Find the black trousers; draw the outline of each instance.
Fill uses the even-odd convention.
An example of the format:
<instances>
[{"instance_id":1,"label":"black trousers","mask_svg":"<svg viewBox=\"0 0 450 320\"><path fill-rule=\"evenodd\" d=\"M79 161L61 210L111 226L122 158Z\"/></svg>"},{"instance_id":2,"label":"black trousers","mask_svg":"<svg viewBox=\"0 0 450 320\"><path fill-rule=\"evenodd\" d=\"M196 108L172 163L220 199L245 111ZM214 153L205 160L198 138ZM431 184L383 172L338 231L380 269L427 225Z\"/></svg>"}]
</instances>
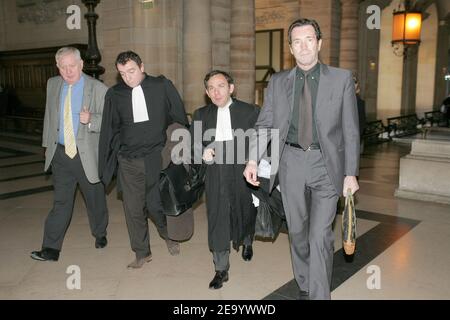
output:
<instances>
[{"instance_id":1,"label":"black trousers","mask_svg":"<svg viewBox=\"0 0 450 320\"><path fill-rule=\"evenodd\" d=\"M106 236L106 230L108 223L108 212L106 202L106 197L103 184L99 182L94 184L90 183L86 176L78 153L72 160L65 153L64 146L58 145L52 160L52 177L54 188L54 202L53 207L46 219L45 224L43 242L42 246L59 250L61 250L65 234L72 218L76 187L79 186L85 201L91 232L94 237L101 237Z\"/></svg>"},{"instance_id":2,"label":"black trousers","mask_svg":"<svg viewBox=\"0 0 450 320\"><path fill-rule=\"evenodd\" d=\"M143 258L151 254L150 245L148 223L147 219L150 218L156 225L159 235L164 239L168 239L167 226L167 220L162 208L160 201L158 185L161 163L160 165L161 158L160 154L154 154L150 159L144 160L144 158L134 158L130 159L119 156L118 160L119 162L118 178L123 192L123 204L128 231L132 250L135 252L137 259Z\"/></svg>"}]
</instances>

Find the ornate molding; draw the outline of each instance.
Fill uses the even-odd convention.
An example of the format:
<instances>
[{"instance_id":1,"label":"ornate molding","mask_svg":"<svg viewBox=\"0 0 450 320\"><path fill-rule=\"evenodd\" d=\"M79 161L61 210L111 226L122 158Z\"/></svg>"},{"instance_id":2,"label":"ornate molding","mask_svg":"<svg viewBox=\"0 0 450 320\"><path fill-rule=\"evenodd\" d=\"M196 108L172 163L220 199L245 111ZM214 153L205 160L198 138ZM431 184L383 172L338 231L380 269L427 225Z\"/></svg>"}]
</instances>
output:
<instances>
[{"instance_id":1,"label":"ornate molding","mask_svg":"<svg viewBox=\"0 0 450 320\"><path fill-rule=\"evenodd\" d=\"M280 22L284 22L286 14L283 10L271 10L269 11L265 11L263 14L255 16L256 24L257 25L267 24Z\"/></svg>"},{"instance_id":2,"label":"ornate molding","mask_svg":"<svg viewBox=\"0 0 450 320\"><path fill-rule=\"evenodd\" d=\"M16 0L17 20L20 23L24 23L31 22L37 24L45 24L53 22L57 20L62 17L64 17L66 13L66 9L68 5L67 0L60 1L56 0Z\"/></svg>"}]
</instances>

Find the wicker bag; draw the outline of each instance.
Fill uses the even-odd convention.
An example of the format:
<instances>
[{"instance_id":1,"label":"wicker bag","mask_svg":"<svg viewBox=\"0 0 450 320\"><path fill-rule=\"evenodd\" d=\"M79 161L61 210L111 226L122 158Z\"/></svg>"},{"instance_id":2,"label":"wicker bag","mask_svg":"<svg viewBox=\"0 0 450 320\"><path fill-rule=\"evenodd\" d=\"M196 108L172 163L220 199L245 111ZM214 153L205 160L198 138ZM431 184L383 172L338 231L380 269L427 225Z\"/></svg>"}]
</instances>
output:
<instances>
[{"instance_id":1,"label":"wicker bag","mask_svg":"<svg viewBox=\"0 0 450 320\"><path fill-rule=\"evenodd\" d=\"M354 204L354 199L350 189L348 189L347 194L345 198L345 206L342 215L342 235L343 247L346 254L350 255L354 254L356 242L356 216Z\"/></svg>"}]
</instances>

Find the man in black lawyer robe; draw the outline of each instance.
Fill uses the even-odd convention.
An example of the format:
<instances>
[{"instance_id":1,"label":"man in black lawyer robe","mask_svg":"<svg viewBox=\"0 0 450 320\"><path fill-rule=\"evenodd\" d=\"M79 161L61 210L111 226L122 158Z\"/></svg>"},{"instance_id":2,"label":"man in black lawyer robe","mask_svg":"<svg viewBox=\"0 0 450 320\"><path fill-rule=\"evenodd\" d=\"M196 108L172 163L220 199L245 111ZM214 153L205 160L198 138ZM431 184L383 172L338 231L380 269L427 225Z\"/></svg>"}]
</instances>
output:
<instances>
[{"instance_id":1,"label":"man in black lawyer robe","mask_svg":"<svg viewBox=\"0 0 450 320\"><path fill-rule=\"evenodd\" d=\"M123 192L123 203L131 247L137 257L129 264L128 268L140 268L147 262L151 261L151 253L147 218L151 218L156 225L159 235L166 241L170 254L175 255L179 253L179 244L169 239L167 231L167 220L163 212L158 185L161 168L161 153L166 141L166 132L168 125L175 121L187 127L188 123L183 103L177 91L171 82L163 76L155 77L147 75L144 71L144 65L138 55L130 50L119 54L116 60L116 66L124 82L116 85L109 89L106 95L99 150L99 172L102 182L107 186L110 182L117 169L118 188Z\"/></svg>"},{"instance_id":2,"label":"man in black lawyer robe","mask_svg":"<svg viewBox=\"0 0 450 320\"><path fill-rule=\"evenodd\" d=\"M251 260L253 254L252 245L255 225L256 209L252 202L251 192L242 174L247 156L248 142L239 147L236 129L242 129L241 133L253 128L259 113L258 107L231 98L234 88L233 79L225 72L216 69L207 74L204 81L206 93L213 102L195 111L193 121L201 122L202 132L202 141L194 141L194 149L199 151L207 165L205 185L208 225L208 245L213 254L213 259L216 273L209 285L209 289L219 289L228 278L230 245L230 240L237 251L242 244L243 246L242 256L245 261ZM195 140L196 134L193 130L199 125L194 123L191 126L191 135ZM212 143L208 138L208 134L204 135L207 130L213 135ZM240 158L242 163L239 163L239 152L243 152Z\"/></svg>"}]
</instances>

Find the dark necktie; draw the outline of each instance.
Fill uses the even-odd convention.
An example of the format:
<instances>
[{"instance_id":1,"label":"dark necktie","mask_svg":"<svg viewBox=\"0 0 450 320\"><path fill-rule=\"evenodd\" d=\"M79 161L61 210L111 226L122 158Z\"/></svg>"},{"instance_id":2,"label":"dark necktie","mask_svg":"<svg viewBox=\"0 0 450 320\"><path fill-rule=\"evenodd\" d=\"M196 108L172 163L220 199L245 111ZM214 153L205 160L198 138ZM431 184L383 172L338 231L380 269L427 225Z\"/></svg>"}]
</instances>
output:
<instances>
[{"instance_id":1,"label":"dark necktie","mask_svg":"<svg viewBox=\"0 0 450 320\"><path fill-rule=\"evenodd\" d=\"M299 113L299 119L298 138L299 144L305 151L312 143L312 100L307 78L309 74L305 73L303 90L300 98Z\"/></svg>"}]
</instances>

